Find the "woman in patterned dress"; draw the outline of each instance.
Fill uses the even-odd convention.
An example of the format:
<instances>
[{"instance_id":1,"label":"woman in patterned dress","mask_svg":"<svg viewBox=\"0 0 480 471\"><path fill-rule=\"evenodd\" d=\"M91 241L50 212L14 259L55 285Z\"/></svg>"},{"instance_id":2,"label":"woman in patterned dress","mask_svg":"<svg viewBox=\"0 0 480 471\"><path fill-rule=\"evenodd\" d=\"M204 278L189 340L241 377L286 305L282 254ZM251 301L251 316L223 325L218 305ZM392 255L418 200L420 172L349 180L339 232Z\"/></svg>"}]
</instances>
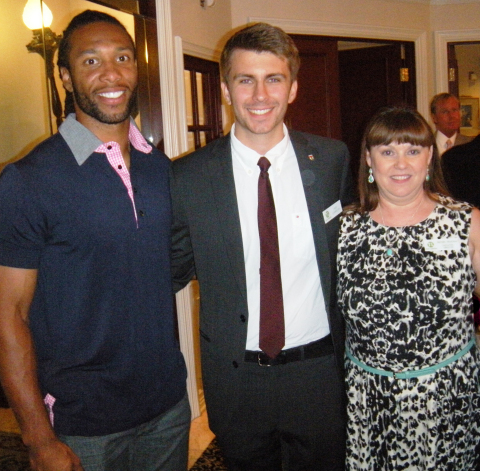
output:
<instances>
[{"instance_id":1,"label":"woman in patterned dress","mask_svg":"<svg viewBox=\"0 0 480 471\"><path fill-rule=\"evenodd\" d=\"M338 259L338 297L347 327L347 355L346 362L348 405L347 469L379 471L400 470L471 471L476 469L480 445L480 354L474 342L472 296L480 274L480 211L468 204L452 200L445 189L434 137L430 127L418 112L404 108L389 108L381 111L371 120L364 135L359 175L359 202L346 209L342 217Z\"/></svg>"}]
</instances>

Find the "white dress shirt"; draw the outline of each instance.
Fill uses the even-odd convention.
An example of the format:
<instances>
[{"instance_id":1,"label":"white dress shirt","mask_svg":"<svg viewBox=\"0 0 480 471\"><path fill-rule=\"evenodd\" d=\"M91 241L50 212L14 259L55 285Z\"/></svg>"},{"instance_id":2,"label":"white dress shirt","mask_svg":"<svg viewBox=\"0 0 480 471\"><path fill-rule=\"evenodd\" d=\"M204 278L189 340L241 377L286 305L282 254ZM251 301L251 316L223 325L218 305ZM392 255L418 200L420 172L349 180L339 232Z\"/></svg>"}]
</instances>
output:
<instances>
[{"instance_id":1,"label":"white dress shirt","mask_svg":"<svg viewBox=\"0 0 480 471\"><path fill-rule=\"evenodd\" d=\"M278 231L285 320L285 349L303 345L324 337L330 332L320 280L311 225L300 172L294 150L285 125L284 128L284 139L265 154L271 164L269 174L275 203ZM234 178L239 211L245 261L249 317L246 350L259 350L260 282L260 249L257 214L258 204L258 179L260 171L257 163L261 155L241 143L235 136L235 124L230 133L231 141Z\"/></svg>"},{"instance_id":2,"label":"white dress shirt","mask_svg":"<svg viewBox=\"0 0 480 471\"><path fill-rule=\"evenodd\" d=\"M440 157L447 149L447 140L450 140L453 146L455 142L457 136L457 132L451 137L450 138L446 136L440 131L436 130L436 142L438 151Z\"/></svg>"}]
</instances>

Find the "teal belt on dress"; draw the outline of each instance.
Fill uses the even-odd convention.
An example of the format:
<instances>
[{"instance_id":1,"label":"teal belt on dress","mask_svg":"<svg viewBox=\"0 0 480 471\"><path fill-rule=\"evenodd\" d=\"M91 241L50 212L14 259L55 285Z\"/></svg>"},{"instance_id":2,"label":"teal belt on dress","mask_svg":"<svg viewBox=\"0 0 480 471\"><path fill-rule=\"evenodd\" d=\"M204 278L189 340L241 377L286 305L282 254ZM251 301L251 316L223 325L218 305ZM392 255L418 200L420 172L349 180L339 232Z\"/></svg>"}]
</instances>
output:
<instances>
[{"instance_id":1,"label":"teal belt on dress","mask_svg":"<svg viewBox=\"0 0 480 471\"><path fill-rule=\"evenodd\" d=\"M346 350L347 357L355 364L361 368L371 373L383 376L392 377L396 379L405 379L414 378L426 375L432 374L438 370L454 362L466 354L475 344L475 338L472 338L468 344L460 351L451 357L443 361L432 366L417 370L411 370L396 372L379 369L371 367L365 364L352 355L348 348Z\"/></svg>"}]
</instances>

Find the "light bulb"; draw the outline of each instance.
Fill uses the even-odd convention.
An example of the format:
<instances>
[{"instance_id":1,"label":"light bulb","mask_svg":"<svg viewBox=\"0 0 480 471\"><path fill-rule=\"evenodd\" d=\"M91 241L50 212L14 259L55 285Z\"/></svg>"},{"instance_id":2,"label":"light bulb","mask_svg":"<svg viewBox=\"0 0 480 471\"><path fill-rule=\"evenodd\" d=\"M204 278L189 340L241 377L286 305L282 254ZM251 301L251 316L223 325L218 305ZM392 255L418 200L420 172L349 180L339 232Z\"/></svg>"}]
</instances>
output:
<instances>
[{"instance_id":1,"label":"light bulb","mask_svg":"<svg viewBox=\"0 0 480 471\"><path fill-rule=\"evenodd\" d=\"M28 0L27 4L25 5L22 17L25 24L30 30L38 29L42 29L42 10L43 8L43 27L50 27L53 19L53 16L51 11L46 4L42 0L42 7L40 5L40 0Z\"/></svg>"}]
</instances>

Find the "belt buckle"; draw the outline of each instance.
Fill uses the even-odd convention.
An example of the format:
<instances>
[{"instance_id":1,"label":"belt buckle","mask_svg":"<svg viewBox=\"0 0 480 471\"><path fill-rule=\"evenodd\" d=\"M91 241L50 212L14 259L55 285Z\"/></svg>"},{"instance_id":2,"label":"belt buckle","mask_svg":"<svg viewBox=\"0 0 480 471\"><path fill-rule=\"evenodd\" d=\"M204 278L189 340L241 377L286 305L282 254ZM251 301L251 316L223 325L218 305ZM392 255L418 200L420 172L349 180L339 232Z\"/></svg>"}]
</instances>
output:
<instances>
[{"instance_id":1,"label":"belt buckle","mask_svg":"<svg viewBox=\"0 0 480 471\"><path fill-rule=\"evenodd\" d=\"M265 352L258 352L258 357L257 355L258 361L258 365L264 367L270 367L273 365L269 364L269 362L270 360L266 354L263 353ZM262 360L261 356L262 354L265 355L266 359L265 360ZM266 363L265 361L266 360Z\"/></svg>"}]
</instances>

